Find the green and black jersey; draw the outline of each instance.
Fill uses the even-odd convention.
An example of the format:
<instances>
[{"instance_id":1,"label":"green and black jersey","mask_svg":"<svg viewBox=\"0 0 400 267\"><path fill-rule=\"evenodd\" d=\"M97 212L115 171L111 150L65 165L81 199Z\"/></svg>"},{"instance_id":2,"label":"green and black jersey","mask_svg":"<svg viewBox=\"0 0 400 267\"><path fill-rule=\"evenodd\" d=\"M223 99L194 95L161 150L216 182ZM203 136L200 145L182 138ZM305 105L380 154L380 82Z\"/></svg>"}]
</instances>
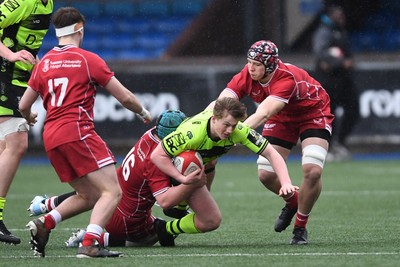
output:
<instances>
[{"instance_id":1,"label":"green and black jersey","mask_svg":"<svg viewBox=\"0 0 400 267\"><path fill-rule=\"evenodd\" d=\"M258 154L262 153L266 147L268 143L267 139L263 137L257 132L246 125L240 122L237 125L229 138L224 140L212 140L210 137L210 119L213 114L211 110L206 110L185 121L173 132L165 137L162 142L163 148L168 155L172 157L178 155L182 152L188 150L194 150L200 153L205 164L225 154L236 144L241 144L245 146L255 153Z\"/></svg>"},{"instance_id":2,"label":"green and black jersey","mask_svg":"<svg viewBox=\"0 0 400 267\"><path fill-rule=\"evenodd\" d=\"M45 5L41 0L6 0L0 2L0 28L1 42L12 51L15 52L22 50L26 50L36 57L43 40L49 28L51 17L53 10L53 0L48 0ZM0 58L0 116L19 116L19 112L16 114L19 99L25 90L28 82L33 65L20 62L10 62L1 57Z\"/></svg>"}]
</instances>

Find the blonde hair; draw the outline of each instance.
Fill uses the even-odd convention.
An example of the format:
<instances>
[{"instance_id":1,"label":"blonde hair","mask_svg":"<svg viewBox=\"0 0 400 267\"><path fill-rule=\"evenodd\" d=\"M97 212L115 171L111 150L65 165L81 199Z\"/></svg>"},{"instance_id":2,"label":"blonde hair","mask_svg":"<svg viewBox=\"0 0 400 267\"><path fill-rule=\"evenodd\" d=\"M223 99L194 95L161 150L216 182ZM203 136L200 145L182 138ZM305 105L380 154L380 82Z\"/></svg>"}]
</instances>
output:
<instances>
[{"instance_id":1,"label":"blonde hair","mask_svg":"<svg viewBox=\"0 0 400 267\"><path fill-rule=\"evenodd\" d=\"M219 119L223 117L225 113L226 112L232 116L234 118L240 121L244 121L247 117L247 109L245 105L238 100L234 98L226 97L222 98L220 98L216 100L213 111L214 116Z\"/></svg>"}]
</instances>

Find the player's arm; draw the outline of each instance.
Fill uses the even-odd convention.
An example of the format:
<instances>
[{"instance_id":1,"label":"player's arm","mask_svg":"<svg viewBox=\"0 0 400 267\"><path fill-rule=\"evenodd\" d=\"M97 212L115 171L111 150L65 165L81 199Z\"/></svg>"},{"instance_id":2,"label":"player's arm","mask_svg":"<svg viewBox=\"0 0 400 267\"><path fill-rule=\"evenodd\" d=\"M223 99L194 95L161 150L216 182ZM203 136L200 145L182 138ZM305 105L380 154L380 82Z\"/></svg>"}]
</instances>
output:
<instances>
[{"instance_id":1,"label":"player's arm","mask_svg":"<svg viewBox=\"0 0 400 267\"><path fill-rule=\"evenodd\" d=\"M172 177L179 182L183 184L193 184L199 182L202 178L204 171L204 165L202 168L195 171L185 176L178 171L173 164L170 157L166 153L162 147L162 143L159 143L152 153L151 158L152 162L164 173L169 176Z\"/></svg>"},{"instance_id":2,"label":"player's arm","mask_svg":"<svg viewBox=\"0 0 400 267\"><path fill-rule=\"evenodd\" d=\"M287 166L283 158L274 148L271 144L268 144L264 150L261 154L263 156L267 158L271 164L272 167L277 175L280 182L281 186L279 193L280 196L288 194L300 188L297 186L293 186L288 172Z\"/></svg>"},{"instance_id":3,"label":"player's arm","mask_svg":"<svg viewBox=\"0 0 400 267\"><path fill-rule=\"evenodd\" d=\"M257 109L255 113L248 117L244 122L246 124L250 127L254 129L258 128L260 125L264 124L266 120L267 120L271 117L276 114L280 111L285 107L286 103L270 96L269 95L266 99L261 102Z\"/></svg>"},{"instance_id":4,"label":"player's arm","mask_svg":"<svg viewBox=\"0 0 400 267\"><path fill-rule=\"evenodd\" d=\"M31 107L38 97L38 93L28 86L21 99L19 103L19 110L22 116L27 120L28 124L32 126L36 123L37 119L37 112L33 112L31 111Z\"/></svg>"},{"instance_id":5,"label":"player's arm","mask_svg":"<svg viewBox=\"0 0 400 267\"><path fill-rule=\"evenodd\" d=\"M155 197L158 204L159 204L161 208L165 209L169 209L174 207L178 205L183 201L184 201L189 198L193 191L200 187L204 186L205 184L206 179L203 179L203 180L197 183L190 185L186 185L182 184L175 186L170 187L169 189L162 193L156 196Z\"/></svg>"},{"instance_id":6,"label":"player's arm","mask_svg":"<svg viewBox=\"0 0 400 267\"><path fill-rule=\"evenodd\" d=\"M109 80L109 82L103 87L112 95L126 108L134 112L140 116L144 123L150 123L152 120L151 115L147 109L145 109L135 95L129 90L115 77L114 77Z\"/></svg>"},{"instance_id":7,"label":"player's arm","mask_svg":"<svg viewBox=\"0 0 400 267\"><path fill-rule=\"evenodd\" d=\"M14 53L2 43L0 41L0 56L11 62L21 61L26 64L32 64L32 65L36 63L36 60L34 56L29 52L25 50L21 50Z\"/></svg>"},{"instance_id":8,"label":"player's arm","mask_svg":"<svg viewBox=\"0 0 400 267\"><path fill-rule=\"evenodd\" d=\"M8 1L3 1L0 5L0 12L1 16L0 23L0 28L4 30L14 24L18 23L22 20L26 18L33 11L30 11L34 8L35 2L33 1L19 1L14 10L6 6L10 4ZM36 64L36 59L32 54L26 50L22 50L15 52L12 51L1 42L0 43L0 56L11 62L21 61L26 64Z\"/></svg>"}]
</instances>

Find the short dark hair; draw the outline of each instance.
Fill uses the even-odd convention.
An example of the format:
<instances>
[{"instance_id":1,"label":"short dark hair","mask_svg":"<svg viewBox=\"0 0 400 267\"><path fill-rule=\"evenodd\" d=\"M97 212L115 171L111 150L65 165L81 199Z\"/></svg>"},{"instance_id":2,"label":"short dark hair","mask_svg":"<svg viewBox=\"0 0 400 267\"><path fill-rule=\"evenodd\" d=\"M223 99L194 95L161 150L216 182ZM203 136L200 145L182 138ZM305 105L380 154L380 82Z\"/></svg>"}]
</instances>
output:
<instances>
[{"instance_id":1,"label":"short dark hair","mask_svg":"<svg viewBox=\"0 0 400 267\"><path fill-rule=\"evenodd\" d=\"M83 22L81 23L85 24L85 19L84 15L79 12L79 10L73 7L61 7L53 14L52 19L55 28L62 28L73 24Z\"/></svg>"},{"instance_id":2,"label":"short dark hair","mask_svg":"<svg viewBox=\"0 0 400 267\"><path fill-rule=\"evenodd\" d=\"M247 116L247 109L245 105L238 100L234 98L228 97L223 97L225 98L220 98L216 100L213 111L214 116L219 119L223 117L225 112L226 112L236 119L240 121L246 120Z\"/></svg>"}]
</instances>

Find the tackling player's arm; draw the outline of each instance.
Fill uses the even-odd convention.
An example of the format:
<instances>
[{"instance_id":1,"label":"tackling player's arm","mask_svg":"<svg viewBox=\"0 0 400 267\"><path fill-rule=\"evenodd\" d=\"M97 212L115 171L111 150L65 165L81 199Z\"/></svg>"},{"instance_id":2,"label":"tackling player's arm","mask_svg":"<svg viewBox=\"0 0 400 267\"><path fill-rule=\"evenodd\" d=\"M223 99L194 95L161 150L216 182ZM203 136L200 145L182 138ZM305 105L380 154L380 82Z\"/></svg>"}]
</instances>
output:
<instances>
[{"instance_id":1,"label":"tackling player's arm","mask_svg":"<svg viewBox=\"0 0 400 267\"><path fill-rule=\"evenodd\" d=\"M256 111L256 112L247 118L244 123L254 129L265 123L269 118L276 114L280 111L285 107L286 103L270 96L269 95L266 99L261 102Z\"/></svg>"},{"instance_id":2,"label":"tackling player's arm","mask_svg":"<svg viewBox=\"0 0 400 267\"><path fill-rule=\"evenodd\" d=\"M297 186L293 186L288 172L287 166L283 158L274 148L271 144L268 144L264 150L260 155L263 156L268 159L271 164L272 167L277 175L281 185L281 187L279 191L279 196L281 196L289 194L300 188Z\"/></svg>"},{"instance_id":3,"label":"tackling player's arm","mask_svg":"<svg viewBox=\"0 0 400 267\"><path fill-rule=\"evenodd\" d=\"M239 123L234 132L236 138L240 139L240 142L252 151L268 159L272 167L277 175L281 185L281 187L279 191L279 195L282 196L289 194L295 190L300 189L296 186L293 186L290 178L286 164L283 158L268 141L266 138L256 131L250 128L246 125L242 125Z\"/></svg>"},{"instance_id":4,"label":"tackling player's arm","mask_svg":"<svg viewBox=\"0 0 400 267\"><path fill-rule=\"evenodd\" d=\"M104 87L108 92L112 95L126 108L138 114L144 123L150 123L152 119L151 115L147 109L145 109L137 98L134 93L127 89L116 77L112 77L109 81Z\"/></svg>"},{"instance_id":5,"label":"tackling player's arm","mask_svg":"<svg viewBox=\"0 0 400 267\"><path fill-rule=\"evenodd\" d=\"M204 165L202 168L195 171L185 176L179 172L173 164L170 156L166 153L162 147L162 143L159 143L152 153L151 158L152 162L164 173L169 176L172 177L179 182L183 184L192 184L197 183L202 180L202 175L204 172Z\"/></svg>"},{"instance_id":6,"label":"tackling player's arm","mask_svg":"<svg viewBox=\"0 0 400 267\"><path fill-rule=\"evenodd\" d=\"M188 185L182 184L170 187L164 192L155 196L155 198L160 207L164 209L169 209L174 207L178 205L183 201L189 198L193 191L200 187L205 185L206 178L205 180L204 178L203 181L199 183Z\"/></svg>"}]
</instances>

